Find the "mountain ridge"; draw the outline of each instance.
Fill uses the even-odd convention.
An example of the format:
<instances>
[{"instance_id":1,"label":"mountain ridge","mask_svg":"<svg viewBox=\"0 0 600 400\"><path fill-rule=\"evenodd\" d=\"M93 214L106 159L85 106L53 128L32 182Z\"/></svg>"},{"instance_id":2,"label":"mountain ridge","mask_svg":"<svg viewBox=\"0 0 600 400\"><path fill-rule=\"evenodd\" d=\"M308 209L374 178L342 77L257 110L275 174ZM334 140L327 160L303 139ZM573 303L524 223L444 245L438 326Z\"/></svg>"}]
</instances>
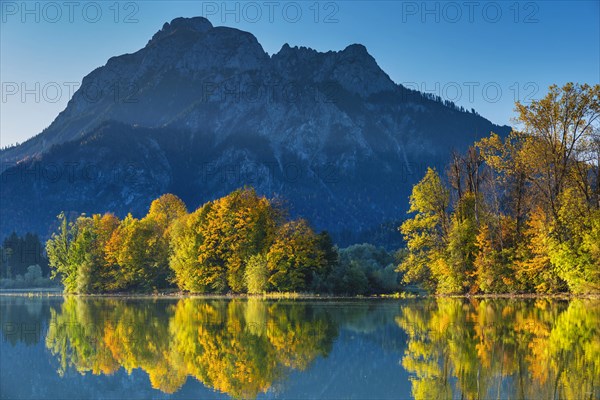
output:
<instances>
[{"instance_id":1,"label":"mountain ridge","mask_svg":"<svg viewBox=\"0 0 600 400\"><path fill-rule=\"evenodd\" d=\"M265 195L288 198L293 212L307 217L317 228L331 230L340 242L349 243L374 227L404 218L406 198L426 165L442 165L451 150L459 150L493 130L504 135L510 128L497 126L480 116L395 84L362 44L352 44L339 51L320 52L304 47L284 45L270 57L252 34L232 28L212 26L209 20L200 17L175 19L154 34L143 49L112 58L86 76L68 104L47 129L19 146L0 152L3 166L3 202L0 234L6 234L11 228L32 229L45 236L51 214L61 212L60 199L69 190L87 194L74 198L67 211L88 213L110 211L143 213L126 202L132 198L147 205L146 196L161 194L141 189L138 197L123 183L114 183L113 199L105 198L111 207L89 198L94 190L102 193L107 182L98 179L65 186L24 178L17 182L14 177L33 168L48 168L49 163L72 163L93 162L99 172L108 173L112 164L135 160L137 175L147 185L182 195L190 207L250 183ZM141 154L125 154L118 160L94 155L92 136L107 135L111 129L122 133ZM42 196L40 188L58 196L47 205L38 222L33 222L36 213L23 213L29 201L18 201L27 196ZM269 177L249 182L242 172ZM60 146L73 141L71 153L62 151ZM103 152L120 152L103 141Z\"/></svg>"}]
</instances>

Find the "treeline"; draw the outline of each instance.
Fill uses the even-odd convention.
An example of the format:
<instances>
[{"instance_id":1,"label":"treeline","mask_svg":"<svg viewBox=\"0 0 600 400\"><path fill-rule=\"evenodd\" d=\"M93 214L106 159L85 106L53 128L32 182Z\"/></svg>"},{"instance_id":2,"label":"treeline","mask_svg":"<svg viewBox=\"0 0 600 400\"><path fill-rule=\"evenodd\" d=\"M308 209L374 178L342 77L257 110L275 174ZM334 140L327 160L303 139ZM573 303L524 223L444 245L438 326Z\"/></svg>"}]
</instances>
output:
<instances>
[{"instance_id":1,"label":"treeline","mask_svg":"<svg viewBox=\"0 0 600 400\"><path fill-rule=\"evenodd\" d=\"M600 127L600 86L569 84L562 87L551 86L546 97L527 105L516 103L517 121L520 127L504 139L494 134L475 143L466 154L454 156L446 171L446 180L435 169L429 169L423 179L414 187L410 200L410 212L415 215L403 223L400 229L407 244L407 254L399 266L406 282L417 282L438 293L454 294L475 293L558 292L587 293L600 292Z\"/></svg>"},{"instance_id":2,"label":"treeline","mask_svg":"<svg viewBox=\"0 0 600 400\"><path fill-rule=\"evenodd\" d=\"M153 201L146 216L140 220L129 215L121 221L111 213L89 217L82 215L75 221L69 222L63 213L59 216L60 226L47 243L46 248L54 276L61 279L66 293L93 293L139 291L143 292L174 288L193 293L234 293L303 292L349 294L368 294L397 290L400 279L394 267L394 258L381 249L368 245L357 245L339 252L326 232L316 233L304 219L288 220L286 211L279 203L258 195L252 188L236 190L225 197L207 203L190 214L180 199L169 193Z\"/></svg>"},{"instance_id":3,"label":"treeline","mask_svg":"<svg viewBox=\"0 0 600 400\"><path fill-rule=\"evenodd\" d=\"M45 255L44 247L37 234L28 233L23 236L18 235L15 231L12 234L5 238L0 247L0 278L16 279L17 276L24 276L27 272L28 267L34 265L38 265L43 276L49 276L49 268L48 261Z\"/></svg>"},{"instance_id":4,"label":"treeline","mask_svg":"<svg viewBox=\"0 0 600 400\"><path fill-rule=\"evenodd\" d=\"M20 236L14 232L5 239L0 247L0 289L34 288L55 286L56 283L47 278L49 275L49 265L44 251L44 247L37 235L30 233Z\"/></svg>"},{"instance_id":5,"label":"treeline","mask_svg":"<svg viewBox=\"0 0 600 400\"><path fill-rule=\"evenodd\" d=\"M475 115L481 115L473 108L469 109L471 110L466 109L462 106L458 106L457 104L452 101L443 99L442 97L433 93L412 89L408 87L404 87L404 95L403 95L406 99L417 100L427 100L442 104L446 107L456 111L463 112L469 112ZM414 87L414 83L410 85Z\"/></svg>"}]
</instances>

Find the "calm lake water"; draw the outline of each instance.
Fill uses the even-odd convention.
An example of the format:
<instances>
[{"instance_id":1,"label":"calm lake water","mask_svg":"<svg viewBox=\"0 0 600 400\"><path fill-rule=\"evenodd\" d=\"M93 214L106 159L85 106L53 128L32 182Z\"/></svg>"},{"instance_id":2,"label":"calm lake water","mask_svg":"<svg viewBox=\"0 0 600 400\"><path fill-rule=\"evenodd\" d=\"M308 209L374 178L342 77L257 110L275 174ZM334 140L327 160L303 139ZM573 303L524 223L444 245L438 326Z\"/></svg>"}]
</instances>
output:
<instances>
[{"instance_id":1,"label":"calm lake water","mask_svg":"<svg viewBox=\"0 0 600 400\"><path fill-rule=\"evenodd\" d=\"M123 399L156 398L212 399L217 398L267 398L444 399L522 399L600 399L600 302L591 300L564 301L495 299L339 300L182 299L176 300L0 296L1 335L0 388L2 398L58 398L62 399L107 398Z\"/></svg>"}]
</instances>

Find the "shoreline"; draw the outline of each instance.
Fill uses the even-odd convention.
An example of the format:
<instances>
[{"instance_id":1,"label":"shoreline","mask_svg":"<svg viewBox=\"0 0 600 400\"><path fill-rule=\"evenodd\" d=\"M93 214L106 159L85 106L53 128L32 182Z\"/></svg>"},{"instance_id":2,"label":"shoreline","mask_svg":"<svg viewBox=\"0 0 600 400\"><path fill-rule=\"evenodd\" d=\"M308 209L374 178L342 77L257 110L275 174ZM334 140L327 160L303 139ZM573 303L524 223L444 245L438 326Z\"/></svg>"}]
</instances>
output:
<instances>
[{"instance_id":1,"label":"shoreline","mask_svg":"<svg viewBox=\"0 0 600 400\"><path fill-rule=\"evenodd\" d=\"M228 300L237 299L290 300L406 300L446 298L469 299L541 299L560 300L585 299L600 300L600 293L580 294L563 293L549 294L526 293L516 294L504 293L452 295L430 294L398 293L377 295L355 296L303 293L272 293L255 295L245 294L200 294L177 292L137 293L80 294L64 294L61 288L32 288L30 289L0 289L0 297L62 297L73 296L85 298L143 299L182 299L186 298L209 299L224 299Z\"/></svg>"},{"instance_id":2,"label":"shoreline","mask_svg":"<svg viewBox=\"0 0 600 400\"><path fill-rule=\"evenodd\" d=\"M495 293L495 294L454 295L433 295L430 297L443 298L464 298L471 299L469 298L480 299L493 298L497 299L501 298L514 299L550 299L559 300L582 299L593 299L600 300L600 293L578 294L565 293L547 294L526 293L518 294Z\"/></svg>"}]
</instances>

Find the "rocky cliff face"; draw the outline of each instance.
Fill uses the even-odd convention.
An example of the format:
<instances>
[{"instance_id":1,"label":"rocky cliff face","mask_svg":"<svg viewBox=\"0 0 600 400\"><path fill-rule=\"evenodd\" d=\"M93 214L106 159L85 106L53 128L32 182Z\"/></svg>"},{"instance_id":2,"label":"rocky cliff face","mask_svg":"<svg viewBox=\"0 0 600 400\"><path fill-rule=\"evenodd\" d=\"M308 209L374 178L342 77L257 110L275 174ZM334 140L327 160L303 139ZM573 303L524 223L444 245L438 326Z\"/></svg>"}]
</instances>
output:
<instances>
[{"instance_id":1,"label":"rocky cliff face","mask_svg":"<svg viewBox=\"0 0 600 400\"><path fill-rule=\"evenodd\" d=\"M404 217L411 186L418 181L427 165L442 167L452 149L460 150L491 131L503 134L510 128L495 126L477 114L465 112L395 84L362 45L353 44L341 51L321 53L311 49L286 46L270 57L252 34L231 28L215 27L205 18L177 18L157 32L142 50L109 59L106 65L90 72L65 109L45 131L19 146L2 152L2 199L0 232L33 230L46 235L61 209L75 213L108 212L144 214L151 199L167 191L180 195L191 208L243 185L251 185L264 194L285 198L293 212L307 217L317 228L330 230L341 243L372 239L385 244L400 238L390 227Z\"/></svg>"}]
</instances>

